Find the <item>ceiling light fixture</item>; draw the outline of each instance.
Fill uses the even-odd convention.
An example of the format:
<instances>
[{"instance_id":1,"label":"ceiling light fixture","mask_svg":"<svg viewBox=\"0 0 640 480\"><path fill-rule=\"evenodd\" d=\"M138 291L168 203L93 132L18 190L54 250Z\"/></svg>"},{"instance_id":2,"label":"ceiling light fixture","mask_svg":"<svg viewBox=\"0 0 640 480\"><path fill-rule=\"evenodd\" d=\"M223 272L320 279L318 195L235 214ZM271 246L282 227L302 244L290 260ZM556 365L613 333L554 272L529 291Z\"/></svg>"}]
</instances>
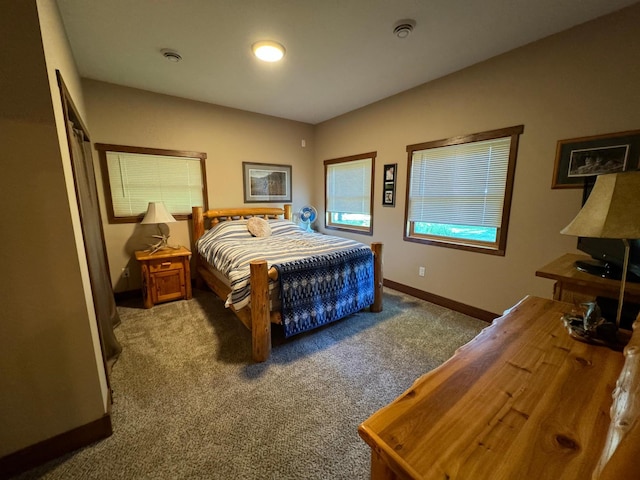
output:
<instances>
[{"instance_id":1,"label":"ceiling light fixture","mask_svg":"<svg viewBox=\"0 0 640 480\"><path fill-rule=\"evenodd\" d=\"M416 24L415 20L406 19L398 22L394 28L393 33L399 38L403 39L409 36L413 30Z\"/></svg>"},{"instance_id":2,"label":"ceiling light fixture","mask_svg":"<svg viewBox=\"0 0 640 480\"><path fill-rule=\"evenodd\" d=\"M255 56L261 60L268 62L276 62L282 59L285 53L285 48L280 44L276 42L272 41L261 41L253 44L252 46L252 50Z\"/></svg>"},{"instance_id":3,"label":"ceiling light fixture","mask_svg":"<svg viewBox=\"0 0 640 480\"><path fill-rule=\"evenodd\" d=\"M162 49L161 52L164 57L169 61L175 63L179 63L182 59L181 55L175 51L170 49Z\"/></svg>"}]
</instances>

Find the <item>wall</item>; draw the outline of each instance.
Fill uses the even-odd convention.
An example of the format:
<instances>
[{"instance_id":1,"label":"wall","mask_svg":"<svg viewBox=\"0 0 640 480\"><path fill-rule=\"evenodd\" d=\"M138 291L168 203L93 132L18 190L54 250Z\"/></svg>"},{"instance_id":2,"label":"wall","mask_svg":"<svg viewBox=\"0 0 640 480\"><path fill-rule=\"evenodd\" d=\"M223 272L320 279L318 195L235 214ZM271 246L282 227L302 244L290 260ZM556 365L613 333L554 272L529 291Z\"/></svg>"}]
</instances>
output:
<instances>
[{"instance_id":1,"label":"wall","mask_svg":"<svg viewBox=\"0 0 640 480\"><path fill-rule=\"evenodd\" d=\"M0 87L3 93L0 111L0 141L3 146L2 162L5 167L0 183L1 222L4 226L0 262L3 266L3 274L0 278L0 303L3 307L0 337L0 457L99 419L105 415L108 392L99 348L95 349L96 330L86 264L81 236L66 143L56 122L59 111L59 93L55 79L55 68L59 68L69 81L75 99L82 106L80 84L55 4L50 0L16 2L2 0L0 7L5 14L0 17L2 44L11 46L0 51L3 66Z\"/></svg>"},{"instance_id":2,"label":"wall","mask_svg":"<svg viewBox=\"0 0 640 480\"><path fill-rule=\"evenodd\" d=\"M292 165L294 212L311 201L314 152L314 133L311 125L149 92L90 80L82 80L93 142L156 148L205 152L208 157L206 163L209 208L239 207L243 205L242 161ZM97 171L106 243L113 285L116 292L140 288L140 268L132 258L135 250L146 248L151 239L150 235L157 233L155 226L135 224L109 224L106 213L101 171ZM171 232L170 243L191 247L190 221L169 224ZM129 278L122 277L122 269L129 266L131 274ZM307 147L300 147L304 138ZM96 151L94 158L99 159Z\"/></svg>"},{"instance_id":3,"label":"wall","mask_svg":"<svg viewBox=\"0 0 640 480\"><path fill-rule=\"evenodd\" d=\"M373 240L385 242L384 278L499 314L527 294L549 297L552 293L552 281L535 278L535 270L564 253L575 250L576 239L558 234L580 208L581 190L551 190L556 144L557 140L640 128L640 110L638 100L640 69L637 59L640 43L637 26L640 21L640 4L518 49L321 124L316 128L315 205L323 206L323 160L377 150ZM520 124L526 126L520 142L506 256L500 257L402 241L407 167L406 145L511 126ZM399 170L396 208L381 207L382 164L398 162ZM419 265L427 266L425 278L418 276ZM359 240L369 242L372 238L354 235Z\"/></svg>"}]
</instances>

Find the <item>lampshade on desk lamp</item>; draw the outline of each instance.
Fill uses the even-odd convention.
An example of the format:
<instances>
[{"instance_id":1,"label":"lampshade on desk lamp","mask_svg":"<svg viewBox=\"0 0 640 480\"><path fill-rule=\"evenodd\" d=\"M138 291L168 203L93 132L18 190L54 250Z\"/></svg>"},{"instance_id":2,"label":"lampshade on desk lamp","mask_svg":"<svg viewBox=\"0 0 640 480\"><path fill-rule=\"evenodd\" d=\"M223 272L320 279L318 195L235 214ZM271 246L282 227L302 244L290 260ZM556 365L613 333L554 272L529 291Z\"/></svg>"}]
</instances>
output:
<instances>
[{"instance_id":1,"label":"lampshade on desk lamp","mask_svg":"<svg viewBox=\"0 0 640 480\"><path fill-rule=\"evenodd\" d=\"M623 267L617 312L615 324L615 330L619 329L625 290L630 248L628 240L640 238L640 171L599 175L591 192L583 207L573 221L560 232L563 234L583 237L621 239L625 248ZM596 343L600 343L597 338L590 338L596 333L592 332L570 332L579 336L586 335L587 338L580 338L587 341L592 340Z\"/></svg>"},{"instance_id":2,"label":"lampshade on desk lamp","mask_svg":"<svg viewBox=\"0 0 640 480\"><path fill-rule=\"evenodd\" d=\"M167 242L170 235L167 226L167 235L162 231L160 224L176 222L175 218L168 212L163 202L150 202L145 216L141 222L141 224L158 224L159 235L153 235L153 237L159 239L157 243L149 245L149 250L151 254L163 249L170 248L180 248L178 247L169 246Z\"/></svg>"}]
</instances>

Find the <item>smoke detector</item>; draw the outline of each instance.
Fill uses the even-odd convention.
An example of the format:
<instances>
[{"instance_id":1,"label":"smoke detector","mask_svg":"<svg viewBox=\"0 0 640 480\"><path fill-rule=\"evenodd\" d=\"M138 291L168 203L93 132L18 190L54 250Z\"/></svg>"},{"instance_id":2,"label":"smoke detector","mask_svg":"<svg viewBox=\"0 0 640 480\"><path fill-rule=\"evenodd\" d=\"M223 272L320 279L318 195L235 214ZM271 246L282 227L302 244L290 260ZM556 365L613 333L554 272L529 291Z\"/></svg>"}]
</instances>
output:
<instances>
[{"instance_id":1,"label":"smoke detector","mask_svg":"<svg viewBox=\"0 0 640 480\"><path fill-rule=\"evenodd\" d=\"M403 39L409 36L413 30L416 24L415 20L408 19L402 20L396 23L393 32L397 37Z\"/></svg>"},{"instance_id":2,"label":"smoke detector","mask_svg":"<svg viewBox=\"0 0 640 480\"><path fill-rule=\"evenodd\" d=\"M162 49L161 52L164 57L169 61L175 63L179 63L182 59L181 55L177 52L173 50L169 49Z\"/></svg>"}]
</instances>

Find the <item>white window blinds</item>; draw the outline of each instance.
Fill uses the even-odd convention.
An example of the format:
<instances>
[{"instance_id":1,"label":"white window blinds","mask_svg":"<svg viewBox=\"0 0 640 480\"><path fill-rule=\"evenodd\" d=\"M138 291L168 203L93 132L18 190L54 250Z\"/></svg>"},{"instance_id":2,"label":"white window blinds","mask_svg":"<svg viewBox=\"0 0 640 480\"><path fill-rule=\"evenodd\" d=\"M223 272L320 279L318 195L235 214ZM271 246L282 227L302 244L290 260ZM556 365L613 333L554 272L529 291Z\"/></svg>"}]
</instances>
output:
<instances>
[{"instance_id":1,"label":"white window blinds","mask_svg":"<svg viewBox=\"0 0 640 480\"><path fill-rule=\"evenodd\" d=\"M203 183L201 163L200 158L174 157L170 156L112 152L107 152L107 162L114 214L117 217L126 217L144 214L150 201L163 201L169 212L175 215L182 214L190 214L192 206L203 205Z\"/></svg>"},{"instance_id":2,"label":"white window blinds","mask_svg":"<svg viewBox=\"0 0 640 480\"><path fill-rule=\"evenodd\" d=\"M372 158L361 159L327 165L327 211L335 213L340 213L361 214L370 215L371 193L371 182Z\"/></svg>"},{"instance_id":3,"label":"white window blinds","mask_svg":"<svg viewBox=\"0 0 640 480\"><path fill-rule=\"evenodd\" d=\"M511 137L427 149L413 152L412 157L408 220L414 222L436 223L491 227L499 228L501 223L511 142Z\"/></svg>"}]
</instances>

